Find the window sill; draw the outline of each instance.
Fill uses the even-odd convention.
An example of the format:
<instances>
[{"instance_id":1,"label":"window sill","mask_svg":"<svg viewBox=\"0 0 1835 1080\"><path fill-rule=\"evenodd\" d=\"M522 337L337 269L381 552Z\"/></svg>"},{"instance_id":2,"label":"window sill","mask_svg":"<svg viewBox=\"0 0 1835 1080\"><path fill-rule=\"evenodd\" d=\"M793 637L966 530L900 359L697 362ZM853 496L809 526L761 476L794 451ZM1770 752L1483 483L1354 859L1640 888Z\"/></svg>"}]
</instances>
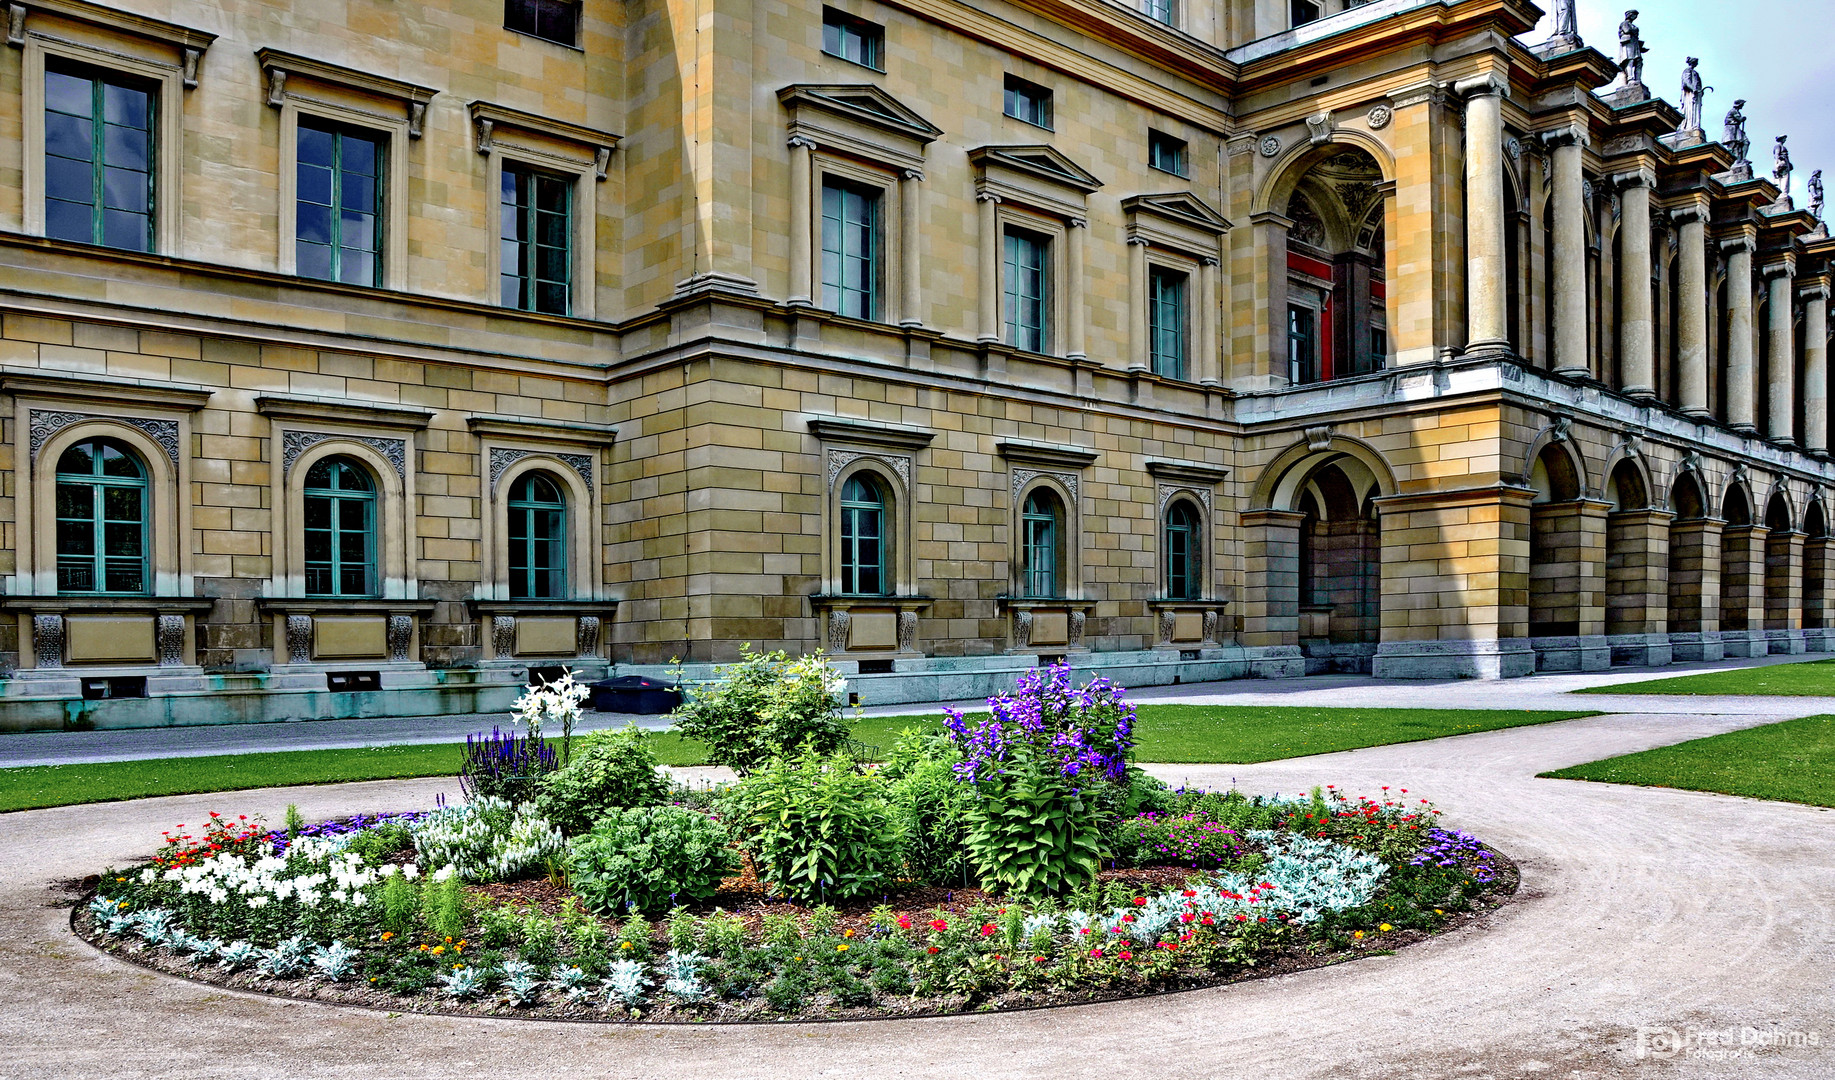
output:
<instances>
[{"instance_id":1,"label":"window sill","mask_svg":"<svg viewBox=\"0 0 1835 1080\"><path fill-rule=\"evenodd\" d=\"M169 614L206 612L217 602L212 597L179 597L92 595L51 595L41 596L25 595L0 597L0 608L51 613L64 612L116 612L131 613L152 612Z\"/></svg>"},{"instance_id":2,"label":"window sill","mask_svg":"<svg viewBox=\"0 0 1835 1080\"><path fill-rule=\"evenodd\" d=\"M475 616L487 617L498 615L600 615L615 612L619 602L615 599L595 600L549 599L494 600L474 600L465 601Z\"/></svg>"},{"instance_id":3,"label":"window sill","mask_svg":"<svg viewBox=\"0 0 1835 1080\"><path fill-rule=\"evenodd\" d=\"M362 614L385 613L428 615L433 611L437 601L429 599L387 599L368 597L307 597L303 598L262 598L257 600L257 605L263 612L301 614Z\"/></svg>"}]
</instances>

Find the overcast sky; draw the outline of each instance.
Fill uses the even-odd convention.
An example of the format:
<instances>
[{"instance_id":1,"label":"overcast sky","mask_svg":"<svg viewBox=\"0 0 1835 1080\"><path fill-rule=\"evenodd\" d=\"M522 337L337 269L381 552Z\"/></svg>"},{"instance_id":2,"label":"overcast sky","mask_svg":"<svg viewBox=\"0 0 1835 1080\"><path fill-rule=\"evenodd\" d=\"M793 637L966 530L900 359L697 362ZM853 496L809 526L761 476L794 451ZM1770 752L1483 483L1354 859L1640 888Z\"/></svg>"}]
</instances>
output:
<instances>
[{"instance_id":1,"label":"overcast sky","mask_svg":"<svg viewBox=\"0 0 1835 1080\"><path fill-rule=\"evenodd\" d=\"M1702 118L1711 140L1720 138L1722 120L1736 98L1744 98L1756 174L1769 175L1774 136L1787 133L1795 170L1792 189L1798 208L1806 206L1806 184L1812 169L1829 169L1828 183L1835 183L1835 124L1829 117L1835 90L1835 53L1828 30L1835 21L1835 0L1578 0L1579 30L1586 44L1617 60L1617 27L1627 8L1637 6L1644 40L1650 50L1646 55L1645 81L1654 95L1679 105L1680 78L1686 56L1698 57L1704 81L1716 89L1706 95ZM1548 18L1524 40L1535 42L1547 37L1553 22ZM1535 0L1547 10L1555 0Z\"/></svg>"}]
</instances>

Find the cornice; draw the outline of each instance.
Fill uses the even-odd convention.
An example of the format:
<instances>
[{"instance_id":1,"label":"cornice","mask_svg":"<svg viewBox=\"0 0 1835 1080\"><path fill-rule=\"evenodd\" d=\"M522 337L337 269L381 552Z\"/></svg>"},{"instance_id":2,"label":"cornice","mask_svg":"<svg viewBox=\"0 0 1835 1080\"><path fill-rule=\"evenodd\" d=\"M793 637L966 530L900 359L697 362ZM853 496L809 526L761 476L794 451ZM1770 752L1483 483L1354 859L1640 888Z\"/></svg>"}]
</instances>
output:
<instances>
[{"instance_id":1,"label":"cornice","mask_svg":"<svg viewBox=\"0 0 1835 1080\"><path fill-rule=\"evenodd\" d=\"M213 393L211 389L195 385L116 377L106 378L51 371L47 369L18 370L0 369L0 392L47 399L134 406L149 406L193 412L205 407Z\"/></svg>"},{"instance_id":2,"label":"cornice","mask_svg":"<svg viewBox=\"0 0 1835 1080\"><path fill-rule=\"evenodd\" d=\"M1042 444L1011 440L996 443L997 453L1006 460L1017 463L1076 468L1083 468L1094 462L1098 456L1098 452L1073 446Z\"/></svg>"},{"instance_id":3,"label":"cornice","mask_svg":"<svg viewBox=\"0 0 1835 1080\"><path fill-rule=\"evenodd\" d=\"M917 450L928 446L937 435L934 431L913 427L870 422L862 419L835 417L812 417L807 420L809 430L821 440L908 450Z\"/></svg>"},{"instance_id":4,"label":"cornice","mask_svg":"<svg viewBox=\"0 0 1835 1080\"><path fill-rule=\"evenodd\" d=\"M619 428L615 425L570 421L558 421L497 414L470 414L465 421L473 434L525 440L539 440L565 443L609 446L615 443Z\"/></svg>"},{"instance_id":5,"label":"cornice","mask_svg":"<svg viewBox=\"0 0 1835 1080\"><path fill-rule=\"evenodd\" d=\"M272 419L335 423L406 430L424 430L433 416L432 410L411 408L380 402L361 402L351 399L332 400L290 395L258 395L255 399L256 411Z\"/></svg>"},{"instance_id":6,"label":"cornice","mask_svg":"<svg viewBox=\"0 0 1835 1080\"><path fill-rule=\"evenodd\" d=\"M483 100L473 100L467 106L472 121L476 148L480 154L493 150L498 129L514 129L536 134L583 149L592 156L597 180L606 180L610 156L622 140L619 135L568 122L524 112Z\"/></svg>"},{"instance_id":7,"label":"cornice","mask_svg":"<svg viewBox=\"0 0 1835 1080\"><path fill-rule=\"evenodd\" d=\"M1211 464L1169 459L1148 458L1144 464L1146 471L1158 479L1169 481L1209 486L1220 483L1228 477L1229 469Z\"/></svg>"}]
</instances>

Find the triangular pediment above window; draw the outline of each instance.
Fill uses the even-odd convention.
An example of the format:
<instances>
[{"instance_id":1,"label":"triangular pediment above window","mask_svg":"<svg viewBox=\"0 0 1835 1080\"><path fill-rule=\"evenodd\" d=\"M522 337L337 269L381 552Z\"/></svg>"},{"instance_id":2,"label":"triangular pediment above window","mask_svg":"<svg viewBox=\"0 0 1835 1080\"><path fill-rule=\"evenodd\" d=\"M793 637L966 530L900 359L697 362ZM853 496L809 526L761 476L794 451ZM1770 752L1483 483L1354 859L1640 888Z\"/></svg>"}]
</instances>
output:
<instances>
[{"instance_id":1,"label":"triangular pediment above window","mask_svg":"<svg viewBox=\"0 0 1835 1080\"><path fill-rule=\"evenodd\" d=\"M805 138L820 146L905 168L918 169L922 167L925 147L944 133L941 129L879 87L868 84L794 84L781 89L777 96L790 116L789 133L792 138Z\"/></svg>"},{"instance_id":2,"label":"triangular pediment above window","mask_svg":"<svg viewBox=\"0 0 1835 1080\"><path fill-rule=\"evenodd\" d=\"M1141 195L1122 200L1121 207L1126 216L1128 237L1141 239L1152 245L1202 259L1214 260L1220 257L1219 238L1232 227L1230 222L1200 198L1188 192L1181 192Z\"/></svg>"},{"instance_id":3,"label":"triangular pediment above window","mask_svg":"<svg viewBox=\"0 0 1835 1080\"><path fill-rule=\"evenodd\" d=\"M1047 145L1026 146L984 146L971 151L969 155L972 164L988 175L1001 168L1017 171L1066 186L1086 195L1102 187L1102 182L1062 153Z\"/></svg>"},{"instance_id":4,"label":"triangular pediment above window","mask_svg":"<svg viewBox=\"0 0 1835 1080\"><path fill-rule=\"evenodd\" d=\"M1188 192L1142 195L1123 200L1121 205L1124 212L1132 214L1149 214L1169 219L1183 225L1221 235L1232 227L1231 223L1201 199Z\"/></svg>"}]
</instances>

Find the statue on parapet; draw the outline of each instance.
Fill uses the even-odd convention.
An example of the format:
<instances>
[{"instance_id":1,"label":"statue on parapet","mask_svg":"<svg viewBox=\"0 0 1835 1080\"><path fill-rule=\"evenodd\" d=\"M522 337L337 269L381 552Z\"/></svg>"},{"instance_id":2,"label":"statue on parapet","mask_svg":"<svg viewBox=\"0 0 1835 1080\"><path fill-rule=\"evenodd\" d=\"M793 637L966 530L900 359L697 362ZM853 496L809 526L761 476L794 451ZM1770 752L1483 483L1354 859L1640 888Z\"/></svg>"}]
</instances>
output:
<instances>
[{"instance_id":1,"label":"statue on parapet","mask_svg":"<svg viewBox=\"0 0 1835 1080\"><path fill-rule=\"evenodd\" d=\"M1648 92L1643 81L1644 55L1649 49L1642 40L1640 28L1635 24L1640 12L1634 9L1627 11L1618 29L1620 48L1618 63L1627 89L1636 89Z\"/></svg>"},{"instance_id":2,"label":"statue on parapet","mask_svg":"<svg viewBox=\"0 0 1835 1080\"><path fill-rule=\"evenodd\" d=\"M1808 180L1809 213L1821 222L1824 206L1824 188L1822 178L1822 170L1818 169L1813 171Z\"/></svg>"},{"instance_id":3,"label":"statue on parapet","mask_svg":"<svg viewBox=\"0 0 1835 1080\"><path fill-rule=\"evenodd\" d=\"M1786 144L1788 135L1778 135L1774 144L1774 166L1772 177L1779 190L1779 203L1790 199L1791 179L1794 168Z\"/></svg>"},{"instance_id":4,"label":"statue on parapet","mask_svg":"<svg viewBox=\"0 0 1835 1080\"><path fill-rule=\"evenodd\" d=\"M1578 47L1580 41L1577 26L1577 0L1552 0L1552 12L1554 23L1554 29L1550 40Z\"/></svg>"},{"instance_id":5,"label":"statue on parapet","mask_svg":"<svg viewBox=\"0 0 1835 1080\"><path fill-rule=\"evenodd\" d=\"M1746 132L1746 118L1742 110L1746 99L1737 99L1725 118L1722 142L1735 158L1731 173L1742 178L1751 178L1751 165L1748 155L1750 148L1750 140Z\"/></svg>"},{"instance_id":6,"label":"statue on parapet","mask_svg":"<svg viewBox=\"0 0 1835 1080\"><path fill-rule=\"evenodd\" d=\"M1705 92L1712 91L1713 87L1705 85L1698 69L1698 58L1688 56L1682 77L1681 88L1681 107L1682 119L1677 132L1694 132L1702 129L1702 111Z\"/></svg>"}]
</instances>

